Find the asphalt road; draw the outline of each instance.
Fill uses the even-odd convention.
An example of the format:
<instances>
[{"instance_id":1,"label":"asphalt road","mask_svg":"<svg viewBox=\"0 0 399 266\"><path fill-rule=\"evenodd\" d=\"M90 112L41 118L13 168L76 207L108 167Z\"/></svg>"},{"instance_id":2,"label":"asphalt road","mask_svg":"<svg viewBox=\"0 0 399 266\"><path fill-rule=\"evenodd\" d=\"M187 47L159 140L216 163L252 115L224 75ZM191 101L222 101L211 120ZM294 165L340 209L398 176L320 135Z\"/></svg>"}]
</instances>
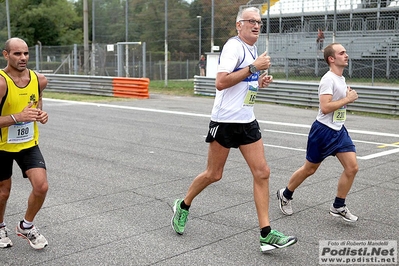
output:
<instances>
[{"instance_id":1,"label":"asphalt road","mask_svg":"<svg viewBox=\"0 0 399 266\"><path fill-rule=\"evenodd\" d=\"M352 212L360 217L358 223L350 224L328 214L329 207L335 196L337 181L342 169L337 159L331 156L321 166L317 173L306 180L294 194L294 216L283 216L278 207L275 192L285 186L291 174L304 163L308 130L316 115L317 111L265 104L256 104L255 111L263 133L266 157L271 168L270 191L270 212L272 228L298 237L298 243L292 247L263 254L259 250L259 232L252 191L252 177L246 164L238 150L232 150L221 181L211 185L196 198L191 208L185 234L179 237L171 228L172 206L174 199L183 197L193 178L205 169L208 145L204 141L214 98L204 97L182 97L159 95L151 95L150 99L102 103L73 102L44 99L44 107L51 117L47 125L41 125L40 147L46 160L50 187L45 204L34 222L48 240L49 246L43 250L34 250L14 233L15 225L24 215L30 188L29 182L23 179L18 167L14 166L13 186L7 207L5 220L12 231L10 236L15 246L0 250L0 264L5 265L317 265L319 261L319 240L398 240L399 216L398 208L399 174L399 119L393 120L367 117L349 114L346 125L356 145L360 169L346 202Z\"/></svg>"}]
</instances>

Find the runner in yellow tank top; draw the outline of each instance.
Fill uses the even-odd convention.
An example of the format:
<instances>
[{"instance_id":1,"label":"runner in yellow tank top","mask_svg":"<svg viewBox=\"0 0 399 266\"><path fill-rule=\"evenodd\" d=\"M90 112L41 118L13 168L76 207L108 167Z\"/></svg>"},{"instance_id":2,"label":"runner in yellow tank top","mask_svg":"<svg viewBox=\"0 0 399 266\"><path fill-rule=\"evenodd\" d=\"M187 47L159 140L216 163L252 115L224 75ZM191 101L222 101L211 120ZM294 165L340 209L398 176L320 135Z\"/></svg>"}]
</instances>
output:
<instances>
[{"instance_id":1,"label":"runner in yellow tank top","mask_svg":"<svg viewBox=\"0 0 399 266\"><path fill-rule=\"evenodd\" d=\"M42 110L42 93L48 83L46 77L28 69L27 65L29 58L29 50L25 41L18 38L12 38L6 41L2 53L8 64L0 73L0 187L0 248L7 248L13 245L8 235L4 218L7 201L11 190L11 179L14 159L18 164L24 177L29 179L32 189L28 202L28 206L23 220L16 225L16 234L27 240L34 249L42 249L48 245L46 238L40 234L37 228L33 224L33 220L43 205L48 189L47 175L45 162L38 145L39 134L37 122L44 124L48 122L48 113Z\"/></svg>"},{"instance_id":2,"label":"runner in yellow tank top","mask_svg":"<svg viewBox=\"0 0 399 266\"><path fill-rule=\"evenodd\" d=\"M24 122L19 122L16 117L18 117L17 113L21 112L24 108L31 105L31 108L36 108L38 103L39 95L39 88L38 79L35 73L31 69L29 72L30 81L26 86L22 87L18 86L8 74L2 70L0 70L0 76L4 77L6 81L7 93L5 97L3 97L3 101L0 106L1 116L9 116L13 115L18 122L6 127L1 127L0 140L0 151L18 152L24 149L33 147L38 144L38 139L39 135L38 128L36 121ZM18 98L18 102L14 100Z\"/></svg>"}]
</instances>

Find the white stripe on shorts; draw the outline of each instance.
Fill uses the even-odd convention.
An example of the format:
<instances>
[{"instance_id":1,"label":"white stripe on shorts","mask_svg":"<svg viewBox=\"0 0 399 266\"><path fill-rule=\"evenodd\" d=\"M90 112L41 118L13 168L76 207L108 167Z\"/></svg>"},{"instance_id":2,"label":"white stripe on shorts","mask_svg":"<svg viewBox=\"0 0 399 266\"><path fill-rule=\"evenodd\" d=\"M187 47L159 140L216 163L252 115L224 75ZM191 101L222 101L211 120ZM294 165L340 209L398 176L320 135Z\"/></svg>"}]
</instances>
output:
<instances>
[{"instance_id":1,"label":"white stripe on shorts","mask_svg":"<svg viewBox=\"0 0 399 266\"><path fill-rule=\"evenodd\" d=\"M217 126L210 129L210 131L209 131L213 138L215 138L219 125L217 125Z\"/></svg>"}]
</instances>

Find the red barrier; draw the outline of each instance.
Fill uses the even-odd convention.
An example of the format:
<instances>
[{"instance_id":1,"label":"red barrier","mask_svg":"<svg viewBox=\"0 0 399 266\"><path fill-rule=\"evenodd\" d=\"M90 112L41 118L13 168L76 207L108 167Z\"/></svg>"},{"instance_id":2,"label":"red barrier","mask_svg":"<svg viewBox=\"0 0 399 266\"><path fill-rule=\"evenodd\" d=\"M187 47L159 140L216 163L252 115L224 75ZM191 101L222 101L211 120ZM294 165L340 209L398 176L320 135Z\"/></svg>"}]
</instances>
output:
<instances>
[{"instance_id":1,"label":"red barrier","mask_svg":"<svg viewBox=\"0 0 399 266\"><path fill-rule=\"evenodd\" d=\"M150 82L149 78L124 78L118 77L113 79L112 83L113 87L113 96L117 97L132 98L141 98L145 99L149 98L149 82Z\"/></svg>"}]
</instances>

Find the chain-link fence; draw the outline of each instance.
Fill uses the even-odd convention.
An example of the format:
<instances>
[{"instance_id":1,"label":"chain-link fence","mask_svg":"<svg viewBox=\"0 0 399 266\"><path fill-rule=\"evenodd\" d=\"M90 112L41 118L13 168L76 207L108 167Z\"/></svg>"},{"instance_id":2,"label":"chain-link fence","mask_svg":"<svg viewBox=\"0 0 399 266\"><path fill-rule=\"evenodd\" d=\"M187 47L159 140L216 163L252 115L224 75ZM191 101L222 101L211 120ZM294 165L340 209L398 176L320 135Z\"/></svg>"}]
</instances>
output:
<instances>
[{"instance_id":1,"label":"chain-link fence","mask_svg":"<svg viewBox=\"0 0 399 266\"><path fill-rule=\"evenodd\" d=\"M85 63L84 54L85 50L83 45L59 46L40 46L30 47L30 57L29 68L42 73L82 75L111 76L134 77L147 77L154 80L163 80L165 77L165 67L164 52L159 52L143 51L143 44L131 45L123 45L118 54L117 44L97 44L94 46L90 46L88 59ZM193 53L192 57L196 60L185 59L187 60L168 61L168 79L192 79L194 75L199 75L198 61L196 58L197 54ZM4 58L0 58L0 65L6 66L6 62ZM142 56L145 52L145 58Z\"/></svg>"},{"instance_id":2,"label":"chain-link fence","mask_svg":"<svg viewBox=\"0 0 399 266\"><path fill-rule=\"evenodd\" d=\"M267 50L273 59L273 66L270 72L277 76L288 80L294 77L318 77L322 75L329 69L323 57L323 48L327 45L334 42L341 43L346 49L350 59L349 65L345 72L345 76L359 81L368 82L397 83L399 76L399 1L369 0L328 0L324 1L308 0L297 1L289 0L275 1L271 0L272 4L268 12L268 16L264 20L268 22L263 30L265 34L258 39L258 47L262 50ZM323 37L323 43L316 43L321 33ZM265 4L259 4L260 8L265 8Z\"/></svg>"},{"instance_id":3,"label":"chain-link fence","mask_svg":"<svg viewBox=\"0 0 399 266\"><path fill-rule=\"evenodd\" d=\"M193 16L191 26L186 28L190 34L193 48L191 52L171 52L167 56L167 68L165 68L165 55L163 50L155 51L145 50L144 43L127 45L118 50L116 43L96 43L86 48L80 45L50 47L40 46L30 47L30 67L45 73L64 74L83 74L103 76L112 76L147 77L153 80L163 80L166 74L168 79L190 79L199 74L198 61L198 45L202 45L202 54L209 54L211 39L222 49L223 43L234 34L234 23L237 9L250 5L258 7L262 11L263 29L257 44L259 53L267 50L272 58L272 65L270 72L276 78L288 80L302 78L318 78L329 69L323 58L322 48L330 43L339 42L346 48L350 58L350 63L344 75L368 83L398 84L399 72L399 0L279 0L252 0L239 7L239 1L232 1L232 6L227 8L215 1L214 31L211 27L210 18L203 15L201 27L197 17ZM323 47L317 47L318 28L324 33ZM228 24L221 24L227 18L220 13L231 12ZM198 37L198 25L202 33L202 37ZM154 36L154 42L164 42ZM183 41L170 38L172 42ZM3 57L0 64L5 65ZM213 30L215 36L210 36ZM86 60L85 53L89 55Z\"/></svg>"}]
</instances>

